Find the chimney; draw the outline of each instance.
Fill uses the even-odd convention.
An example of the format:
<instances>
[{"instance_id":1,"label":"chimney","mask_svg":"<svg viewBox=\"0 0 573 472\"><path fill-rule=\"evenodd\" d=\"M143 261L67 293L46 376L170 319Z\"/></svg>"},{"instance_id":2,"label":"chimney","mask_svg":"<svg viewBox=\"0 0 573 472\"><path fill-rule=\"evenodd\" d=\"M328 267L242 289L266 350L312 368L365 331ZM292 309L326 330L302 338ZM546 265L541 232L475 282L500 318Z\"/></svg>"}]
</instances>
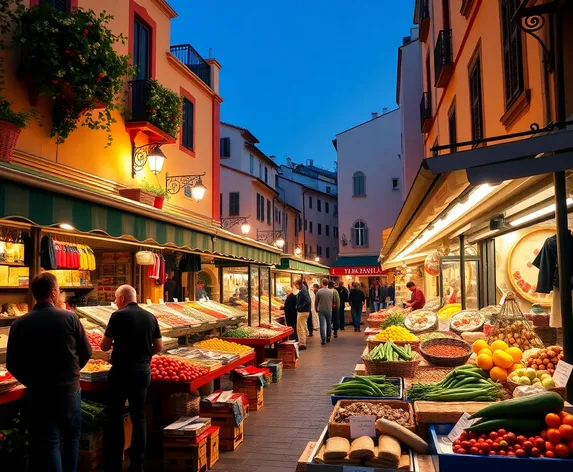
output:
<instances>
[{"instance_id":1,"label":"chimney","mask_svg":"<svg viewBox=\"0 0 573 472\"><path fill-rule=\"evenodd\" d=\"M386 107L384 107L382 111L384 115L385 114L388 112L388 108Z\"/></svg>"},{"instance_id":2,"label":"chimney","mask_svg":"<svg viewBox=\"0 0 573 472\"><path fill-rule=\"evenodd\" d=\"M372 112L371 115L372 115L372 119L374 119L378 117L378 113L376 112Z\"/></svg>"},{"instance_id":3,"label":"chimney","mask_svg":"<svg viewBox=\"0 0 573 472\"><path fill-rule=\"evenodd\" d=\"M208 58L210 59L206 59L207 64L209 64L210 68L210 75L211 89L217 94L219 94L219 72L221 68L220 64L217 60L213 58Z\"/></svg>"}]
</instances>

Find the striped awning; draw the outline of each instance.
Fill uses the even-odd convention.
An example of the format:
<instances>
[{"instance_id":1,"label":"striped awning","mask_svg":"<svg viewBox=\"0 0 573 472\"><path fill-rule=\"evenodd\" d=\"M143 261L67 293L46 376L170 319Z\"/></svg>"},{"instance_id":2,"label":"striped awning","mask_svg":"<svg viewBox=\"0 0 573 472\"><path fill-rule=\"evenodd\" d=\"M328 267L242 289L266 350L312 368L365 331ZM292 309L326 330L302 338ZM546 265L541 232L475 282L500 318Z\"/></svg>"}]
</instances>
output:
<instances>
[{"instance_id":1,"label":"striped awning","mask_svg":"<svg viewBox=\"0 0 573 472\"><path fill-rule=\"evenodd\" d=\"M277 270L290 270L297 271L314 274L327 275L329 274L329 268L325 266L321 265L316 265L309 262L303 261L305 262L292 258L284 258L284 257L280 259L280 265L275 266Z\"/></svg>"},{"instance_id":2,"label":"striped awning","mask_svg":"<svg viewBox=\"0 0 573 472\"><path fill-rule=\"evenodd\" d=\"M40 226L47 226L69 223L77 230L84 233L102 232L113 238L133 239L139 242L151 242L160 245L225 256L270 265L279 264L281 255L269 251L233 241L189 228L111 207L38 188L20 184L6 180L0 180L0 218L14 218L23 219Z\"/></svg>"}]
</instances>

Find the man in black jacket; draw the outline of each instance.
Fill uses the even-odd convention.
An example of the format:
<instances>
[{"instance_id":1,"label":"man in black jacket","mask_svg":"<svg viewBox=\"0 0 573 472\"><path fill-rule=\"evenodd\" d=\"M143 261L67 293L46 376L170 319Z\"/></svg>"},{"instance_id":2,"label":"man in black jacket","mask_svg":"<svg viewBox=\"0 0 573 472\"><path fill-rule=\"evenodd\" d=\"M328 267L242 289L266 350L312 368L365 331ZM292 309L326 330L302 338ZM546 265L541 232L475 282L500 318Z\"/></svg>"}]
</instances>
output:
<instances>
[{"instance_id":1,"label":"man in black jacket","mask_svg":"<svg viewBox=\"0 0 573 472\"><path fill-rule=\"evenodd\" d=\"M344 285L343 280L340 280L336 289L338 291L340 299L339 316L339 329L344 331L345 321L345 306L348 302L349 294L348 289Z\"/></svg>"},{"instance_id":2,"label":"man in black jacket","mask_svg":"<svg viewBox=\"0 0 573 472\"><path fill-rule=\"evenodd\" d=\"M112 368L108 375L110 395L108 407L108 429L105 442L106 454L105 460L106 471L121 472L124 443L123 413L126 399L129 403L129 410L133 428L131 447L129 453L131 461L129 471L143 471L146 442L146 420L144 410L147 391L151 379L150 370L150 362L153 355L159 353L163 348L160 330L156 317L138 305L135 289L127 284L118 288L115 295L115 303L119 310L112 314L100 346L103 352L109 351L113 345L113 352L111 358Z\"/></svg>"},{"instance_id":3,"label":"man in black jacket","mask_svg":"<svg viewBox=\"0 0 573 472\"><path fill-rule=\"evenodd\" d=\"M58 282L53 274L45 272L32 279L31 290L37 303L31 312L12 323L7 348L7 369L20 382L27 387L28 393L30 445L30 472L76 472L82 419L79 373L91 356L92 351L82 324L74 313L55 307L59 304L60 292ZM40 364L49 352L50 367Z\"/></svg>"},{"instance_id":4,"label":"man in black jacket","mask_svg":"<svg viewBox=\"0 0 573 472\"><path fill-rule=\"evenodd\" d=\"M310 295L308 292L301 279L295 280L295 285L298 291L296 303L297 317L297 331L300 350L306 350L307 334L307 323L311 308L311 302Z\"/></svg>"}]
</instances>

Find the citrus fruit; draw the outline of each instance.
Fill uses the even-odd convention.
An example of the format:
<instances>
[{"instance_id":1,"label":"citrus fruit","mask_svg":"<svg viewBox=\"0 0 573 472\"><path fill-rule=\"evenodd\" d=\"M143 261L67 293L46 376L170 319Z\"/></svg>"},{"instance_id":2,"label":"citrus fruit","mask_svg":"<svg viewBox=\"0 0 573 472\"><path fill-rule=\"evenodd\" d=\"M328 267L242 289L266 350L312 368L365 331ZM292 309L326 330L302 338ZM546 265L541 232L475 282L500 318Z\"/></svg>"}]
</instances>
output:
<instances>
[{"instance_id":1,"label":"citrus fruit","mask_svg":"<svg viewBox=\"0 0 573 472\"><path fill-rule=\"evenodd\" d=\"M507 369L511 367L514 363L513 357L507 353L499 349L493 352L493 363L497 366Z\"/></svg>"},{"instance_id":2,"label":"citrus fruit","mask_svg":"<svg viewBox=\"0 0 573 472\"><path fill-rule=\"evenodd\" d=\"M545 418L545 422L549 428L558 428L561 424L561 419L559 415L554 413L548 413Z\"/></svg>"},{"instance_id":3,"label":"citrus fruit","mask_svg":"<svg viewBox=\"0 0 573 472\"><path fill-rule=\"evenodd\" d=\"M472 349L474 353L478 354L481 350L485 348L489 348L489 346L485 340L481 339L480 340L476 340L472 345Z\"/></svg>"},{"instance_id":4,"label":"citrus fruit","mask_svg":"<svg viewBox=\"0 0 573 472\"><path fill-rule=\"evenodd\" d=\"M489 355L491 357L493 353L489 347L481 349L478 353L478 355L483 354Z\"/></svg>"},{"instance_id":5,"label":"citrus fruit","mask_svg":"<svg viewBox=\"0 0 573 472\"><path fill-rule=\"evenodd\" d=\"M493 366L489 373L490 374L490 378L495 381L503 382L507 380L507 373L506 369L503 368L498 366Z\"/></svg>"},{"instance_id":6,"label":"citrus fruit","mask_svg":"<svg viewBox=\"0 0 573 472\"><path fill-rule=\"evenodd\" d=\"M496 350L500 350L504 351L508 349L508 345L503 341L499 340L495 340L491 345L490 348L494 353Z\"/></svg>"},{"instance_id":7,"label":"citrus fruit","mask_svg":"<svg viewBox=\"0 0 573 472\"><path fill-rule=\"evenodd\" d=\"M516 363L521 361L523 356L522 350L517 347L509 347L505 352L511 356Z\"/></svg>"},{"instance_id":8,"label":"citrus fruit","mask_svg":"<svg viewBox=\"0 0 573 472\"><path fill-rule=\"evenodd\" d=\"M487 354L479 354L477 357L476 362L477 366L483 370L487 371L491 369L493 366L493 361L491 356Z\"/></svg>"}]
</instances>

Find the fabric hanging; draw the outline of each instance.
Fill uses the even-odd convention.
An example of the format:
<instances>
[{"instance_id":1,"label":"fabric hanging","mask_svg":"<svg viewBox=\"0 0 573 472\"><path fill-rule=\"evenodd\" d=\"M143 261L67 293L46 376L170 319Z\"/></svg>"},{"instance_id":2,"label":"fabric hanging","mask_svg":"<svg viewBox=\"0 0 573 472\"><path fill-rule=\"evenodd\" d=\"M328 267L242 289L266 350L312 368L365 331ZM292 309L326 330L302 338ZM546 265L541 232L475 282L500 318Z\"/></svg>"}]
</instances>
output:
<instances>
[{"instance_id":1,"label":"fabric hanging","mask_svg":"<svg viewBox=\"0 0 573 472\"><path fill-rule=\"evenodd\" d=\"M57 269L57 254L55 245L53 240L49 236L45 236L41 238L40 251L40 259L41 267L47 270L53 270Z\"/></svg>"}]
</instances>

